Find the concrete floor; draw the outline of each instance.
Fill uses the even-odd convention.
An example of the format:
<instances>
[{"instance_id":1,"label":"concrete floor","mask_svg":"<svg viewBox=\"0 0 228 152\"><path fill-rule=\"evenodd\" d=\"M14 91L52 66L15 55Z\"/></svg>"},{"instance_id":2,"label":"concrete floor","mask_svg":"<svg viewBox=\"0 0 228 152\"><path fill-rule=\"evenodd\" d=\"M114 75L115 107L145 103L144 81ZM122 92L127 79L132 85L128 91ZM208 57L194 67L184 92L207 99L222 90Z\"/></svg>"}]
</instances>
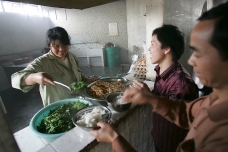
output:
<instances>
[{"instance_id":1,"label":"concrete floor","mask_svg":"<svg viewBox=\"0 0 228 152\"><path fill-rule=\"evenodd\" d=\"M41 98L38 89L38 84L37 87L27 93L23 93L22 91L15 89L11 88L3 91L0 94L4 104L7 111L7 115L9 122L10 125L13 132L14 133L28 126L31 119L34 114L43 107ZM126 69L122 69L121 67L110 68L106 67L80 67L80 68L85 76L100 76L109 77L124 76L129 71L128 67L123 67Z\"/></svg>"}]
</instances>

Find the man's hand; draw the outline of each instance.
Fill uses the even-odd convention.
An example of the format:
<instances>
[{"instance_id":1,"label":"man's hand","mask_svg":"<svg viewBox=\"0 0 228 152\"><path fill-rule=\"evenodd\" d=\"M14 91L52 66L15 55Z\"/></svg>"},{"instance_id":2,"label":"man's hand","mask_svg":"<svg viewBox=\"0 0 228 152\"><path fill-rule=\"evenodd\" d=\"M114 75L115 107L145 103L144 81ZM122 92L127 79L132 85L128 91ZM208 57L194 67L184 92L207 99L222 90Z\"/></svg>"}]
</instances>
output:
<instances>
[{"instance_id":1,"label":"man's hand","mask_svg":"<svg viewBox=\"0 0 228 152\"><path fill-rule=\"evenodd\" d=\"M102 122L99 122L98 121L97 126L101 128L97 130L94 130L90 131L90 134L96 138L98 142L105 142L112 143L115 139L116 138L118 137L118 134L116 130L109 124Z\"/></svg>"},{"instance_id":2,"label":"man's hand","mask_svg":"<svg viewBox=\"0 0 228 152\"><path fill-rule=\"evenodd\" d=\"M123 98L121 98L125 101L127 101L138 104L143 104L150 103L154 96L148 87L145 83L142 83L136 80L134 80L133 84L130 88L126 89L123 95Z\"/></svg>"},{"instance_id":3,"label":"man's hand","mask_svg":"<svg viewBox=\"0 0 228 152\"><path fill-rule=\"evenodd\" d=\"M150 90L147 84L139 81L138 80L134 80L133 83L133 87L135 87L141 90L146 90L150 92Z\"/></svg>"}]
</instances>

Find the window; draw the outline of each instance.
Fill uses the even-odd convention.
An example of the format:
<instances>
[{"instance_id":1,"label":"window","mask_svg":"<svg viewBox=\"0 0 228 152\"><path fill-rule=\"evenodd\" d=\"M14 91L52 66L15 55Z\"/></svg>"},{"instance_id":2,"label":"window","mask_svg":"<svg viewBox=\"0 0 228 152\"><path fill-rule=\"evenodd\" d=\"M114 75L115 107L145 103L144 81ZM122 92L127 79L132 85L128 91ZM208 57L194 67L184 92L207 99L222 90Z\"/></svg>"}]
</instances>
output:
<instances>
[{"instance_id":1,"label":"window","mask_svg":"<svg viewBox=\"0 0 228 152\"><path fill-rule=\"evenodd\" d=\"M17 3L5 1L3 1L2 4L4 6L2 6L4 9L4 11L10 13L8 12L13 13L17 13L24 14L23 5L21 3Z\"/></svg>"},{"instance_id":2,"label":"window","mask_svg":"<svg viewBox=\"0 0 228 152\"><path fill-rule=\"evenodd\" d=\"M31 15L29 16L34 15L44 17L49 17L49 9L50 8L39 5L29 4L13 2L6 1L2 1L0 0L0 12L12 13L16 13L20 14Z\"/></svg>"},{"instance_id":3,"label":"window","mask_svg":"<svg viewBox=\"0 0 228 152\"><path fill-rule=\"evenodd\" d=\"M4 3L0 0L0 12L1 12L5 11L3 9L3 4L1 3Z\"/></svg>"},{"instance_id":4,"label":"window","mask_svg":"<svg viewBox=\"0 0 228 152\"><path fill-rule=\"evenodd\" d=\"M28 4L27 4L25 5L26 11L27 11L29 15L37 15L42 16L42 11L39 6L38 8L38 5Z\"/></svg>"}]
</instances>

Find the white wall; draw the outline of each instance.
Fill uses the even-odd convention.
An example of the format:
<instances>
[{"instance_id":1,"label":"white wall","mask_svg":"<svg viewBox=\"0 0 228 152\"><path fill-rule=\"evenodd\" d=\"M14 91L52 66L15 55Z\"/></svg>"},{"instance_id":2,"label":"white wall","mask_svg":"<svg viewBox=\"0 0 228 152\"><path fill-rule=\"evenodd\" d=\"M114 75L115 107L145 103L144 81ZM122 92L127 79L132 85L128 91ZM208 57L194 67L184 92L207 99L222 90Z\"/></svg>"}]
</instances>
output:
<instances>
[{"instance_id":1,"label":"white wall","mask_svg":"<svg viewBox=\"0 0 228 152\"><path fill-rule=\"evenodd\" d=\"M127 22L128 40L128 51L129 49L128 58L131 63L132 57L132 56L136 54L137 55L141 56L141 55L143 51L143 46L142 48L143 41L146 41L146 16L144 16L146 12L146 9L145 0L140 1L138 0L126 0L126 4Z\"/></svg>"},{"instance_id":2,"label":"white wall","mask_svg":"<svg viewBox=\"0 0 228 152\"><path fill-rule=\"evenodd\" d=\"M88 42L92 41L94 42L98 42L103 45L109 42L115 43L120 49L120 57L121 63L126 63L128 46L127 41L128 43L127 36L127 31L126 8L126 1L118 1L103 5L82 10L72 9L56 9L57 19L56 19L54 11L50 12L52 22L56 26L61 26L65 28L69 33L71 37L72 42ZM109 36L109 29L108 27L109 23L117 23L118 32L118 36Z\"/></svg>"},{"instance_id":3,"label":"white wall","mask_svg":"<svg viewBox=\"0 0 228 152\"><path fill-rule=\"evenodd\" d=\"M193 28L197 22L197 19L201 14L205 0L190 0L192 1L186 0L164 0L164 24L172 24L176 26L183 32L184 32L186 41L185 51L180 60L180 61L182 64L191 75L192 75L192 68L187 62L191 54L191 52L188 46L189 44L190 38L190 34Z\"/></svg>"},{"instance_id":4,"label":"white wall","mask_svg":"<svg viewBox=\"0 0 228 152\"><path fill-rule=\"evenodd\" d=\"M98 42L103 45L108 42L112 42L116 44L120 49L120 55L121 63L127 63L127 53L128 47L127 32L126 7L126 2L122 0L123 1L119 1L103 5L82 10L74 9L69 9L53 8L49 10L50 20L46 19L45 21L42 17L29 17L25 15L11 14L3 12L0 12L0 62L1 60L1 55L9 54L38 49L42 49L45 45L45 35L47 30L52 27L57 26L61 26L66 29L71 37L72 42L83 42L94 41ZM117 23L118 27L118 36L109 36L109 31L108 27L109 23Z\"/></svg>"},{"instance_id":5,"label":"white wall","mask_svg":"<svg viewBox=\"0 0 228 152\"><path fill-rule=\"evenodd\" d=\"M159 27L163 24L164 4L163 0L146 0L146 40L147 48L149 48L151 44L152 32L152 31L158 27ZM146 75L147 79L154 80L155 80L156 74L154 70L155 66L154 64L151 64L150 57L150 53L151 52L147 51L146 58L146 63L147 71Z\"/></svg>"},{"instance_id":6,"label":"white wall","mask_svg":"<svg viewBox=\"0 0 228 152\"><path fill-rule=\"evenodd\" d=\"M32 17L31 15L28 19L28 15L24 15L9 13L1 12L0 15L0 55L17 53L30 50L41 49L44 47L45 43L45 34L47 30L48 29L52 26L50 20L46 19L44 21L44 18L36 16Z\"/></svg>"},{"instance_id":7,"label":"white wall","mask_svg":"<svg viewBox=\"0 0 228 152\"><path fill-rule=\"evenodd\" d=\"M188 48L190 33L192 29L197 22L196 20L201 14L205 0L163 0L127 0L127 11L128 31L134 31L136 33L128 32L128 47L130 52L134 52L133 51L132 47L139 44L146 39L147 48L149 48L150 44L152 31L163 24L172 24L178 27L181 31L185 33L186 43L185 51L183 55L180 60L180 61L190 74L192 74L192 68L186 63L191 53ZM149 53L147 53L147 68L148 72L147 77L154 79L155 73L153 69L155 66L150 64ZM147 19L143 20L145 12L146 14L146 18ZM139 46L139 51L144 51ZM146 28L146 30L141 29L142 26Z\"/></svg>"}]
</instances>

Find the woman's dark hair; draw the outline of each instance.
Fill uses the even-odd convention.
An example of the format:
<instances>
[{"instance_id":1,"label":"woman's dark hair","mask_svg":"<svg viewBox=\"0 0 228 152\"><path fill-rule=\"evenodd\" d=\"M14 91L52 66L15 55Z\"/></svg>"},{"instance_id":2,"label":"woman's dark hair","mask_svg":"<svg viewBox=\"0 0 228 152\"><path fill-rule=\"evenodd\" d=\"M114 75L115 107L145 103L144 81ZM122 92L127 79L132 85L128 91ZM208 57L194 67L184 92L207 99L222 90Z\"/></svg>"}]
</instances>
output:
<instances>
[{"instance_id":1,"label":"woman's dark hair","mask_svg":"<svg viewBox=\"0 0 228 152\"><path fill-rule=\"evenodd\" d=\"M211 45L215 47L218 51L222 60L227 62L228 58L228 2L225 3L213 8L210 10L202 14L198 19L199 21L210 20L214 20L216 21L213 33L212 34L210 41L209 41Z\"/></svg>"},{"instance_id":2,"label":"woman's dark hair","mask_svg":"<svg viewBox=\"0 0 228 152\"><path fill-rule=\"evenodd\" d=\"M174 61L178 61L183 53L184 52L185 44L184 33L181 32L176 26L170 25L164 25L161 27L157 28L153 31L152 36L155 35L156 35L158 40L161 44L161 49L164 49L170 47L171 52L172 56L172 60Z\"/></svg>"},{"instance_id":3,"label":"woman's dark hair","mask_svg":"<svg viewBox=\"0 0 228 152\"><path fill-rule=\"evenodd\" d=\"M41 53L44 54L48 53L50 49L48 47L44 47Z\"/></svg>"},{"instance_id":4,"label":"woman's dark hair","mask_svg":"<svg viewBox=\"0 0 228 152\"><path fill-rule=\"evenodd\" d=\"M56 27L49 29L46 34L46 36L47 46L50 47L50 43L52 43L56 40L58 40L64 45L71 45L70 42L70 37L65 29L61 27Z\"/></svg>"}]
</instances>

